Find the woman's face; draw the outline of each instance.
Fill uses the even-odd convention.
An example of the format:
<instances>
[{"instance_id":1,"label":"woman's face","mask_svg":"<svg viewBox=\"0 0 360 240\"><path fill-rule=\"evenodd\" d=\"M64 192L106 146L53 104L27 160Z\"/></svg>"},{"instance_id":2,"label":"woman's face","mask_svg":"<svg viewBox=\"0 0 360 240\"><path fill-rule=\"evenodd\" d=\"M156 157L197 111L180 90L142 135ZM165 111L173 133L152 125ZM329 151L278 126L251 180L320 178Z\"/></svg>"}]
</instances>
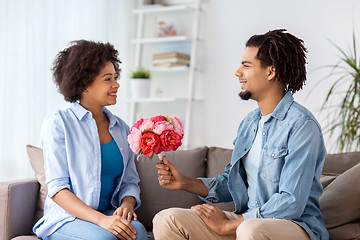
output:
<instances>
[{"instance_id":1,"label":"woman's face","mask_svg":"<svg viewBox=\"0 0 360 240\"><path fill-rule=\"evenodd\" d=\"M111 62L107 62L103 68L100 72L95 78L93 82L85 89L80 100L80 102L86 101L87 105L88 104L104 107L103 106L113 105L116 104L117 93L119 86L119 84L116 79L117 76L113 65Z\"/></svg>"}]
</instances>

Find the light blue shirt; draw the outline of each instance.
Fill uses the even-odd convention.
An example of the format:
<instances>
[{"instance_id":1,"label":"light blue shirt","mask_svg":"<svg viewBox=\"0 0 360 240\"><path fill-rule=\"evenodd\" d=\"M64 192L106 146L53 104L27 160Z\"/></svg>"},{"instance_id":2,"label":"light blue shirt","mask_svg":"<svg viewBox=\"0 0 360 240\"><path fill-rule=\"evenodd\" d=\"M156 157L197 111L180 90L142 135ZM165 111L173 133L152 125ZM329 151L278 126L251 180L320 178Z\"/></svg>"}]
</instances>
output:
<instances>
[{"instance_id":1,"label":"light blue shirt","mask_svg":"<svg viewBox=\"0 0 360 240\"><path fill-rule=\"evenodd\" d=\"M35 225L33 230L39 237L48 236L65 223L76 219L64 210L51 199L57 192L63 189L68 189L72 192L82 201L93 209L97 209L99 204L101 185L101 157L100 144L97 126L92 114L84 108L78 103L73 103L69 109L59 111L45 119L42 126L41 136L41 140L44 152L44 157L46 181L48 188L48 195L45 200L44 215ZM123 175L117 179L115 191L112 196L111 203L114 208L119 207L124 196L133 196L136 200L136 209L140 204L140 189L138 185L139 177L135 167L134 156L127 141L127 136L129 132L129 127L119 118L115 116L105 108L103 110L110 122L109 127L109 131L116 143L123 157L124 167Z\"/></svg>"},{"instance_id":2,"label":"light blue shirt","mask_svg":"<svg viewBox=\"0 0 360 240\"><path fill-rule=\"evenodd\" d=\"M245 155L242 159L244 167L246 172L248 185L248 194L249 198L248 205L248 211L252 211L250 210L257 208L257 204L258 200L256 196L257 183L257 179L258 171L260 163L263 137L263 126L266 121L270 118L270 114L265 116L261 116L258 126L256 136L250 149Z\"/></svg>"},{"instance_id":3,"label":"light blue shirt","mask_svg":"<svg viewBox=\"0 0 360 240\"><path fill-rule=\"evenodd\" d=\"M209 192L207 197L201 199L212 202L227 202L234 201L236 213L243 214L244 219L257 218L270 218L289 219L304 228L313 240L328 240L329 236L320 211L319 198L322 193L322 186L320 180L320 176L323 166L326 153L323 136L319 125L314 116L306 109L294 101L291 93L287 92L272 113L270 119L264 123L262 148L257 181L256 197L258 201L255 209L248 211L248 205L247 178L242 159L251 147L256 134L256 131L261 114L260 109L255 110L247 115L241 123L238 129L237 137L234 142L234 148L231 161L226 167L224 173L214 178L201 178Z\"/></svg>"}]
</instances>

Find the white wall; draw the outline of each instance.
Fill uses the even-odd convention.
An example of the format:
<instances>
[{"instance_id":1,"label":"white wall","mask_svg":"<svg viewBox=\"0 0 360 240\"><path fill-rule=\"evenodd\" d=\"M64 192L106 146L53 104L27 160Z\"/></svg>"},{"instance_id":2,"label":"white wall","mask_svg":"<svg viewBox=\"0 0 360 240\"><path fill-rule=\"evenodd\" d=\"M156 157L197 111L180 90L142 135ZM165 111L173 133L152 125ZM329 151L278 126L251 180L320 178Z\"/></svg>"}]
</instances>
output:
<instances>
[{"instance_id":1,"label":"white wall","mask_svg":"<svg viewBox=\"0 0 360 240\"><path fill-rule=\"evenodd\" d=\"M267 0L242 1L236 0L209 0L203 4L203 13L201 25L201 35L203 40L199 47L199 80L196 93L205 99L195 105L190 139L194 146L205 145L232 148L232 142L235 137L237 126L247 113L257 107L254 101L244 102L237 97L240 87L234 73L239 64L245 42L251 35L262 33L274 28L283 28L303 39L308 49L308 81L303 91L296 94L295 99L311 110L324 126L326 114L320 114L319 109L334 78L313 87L326 75L330 69L317 69L322 66L336 63L338 54L336 50L326 39L326 36L342 47L346 47L350 43L353 26L360 37L360 17L356 15L360 10L360 0L305 0L301 1ZM69 41L81 38L112 42L119 51L123 66L123 77L127 76L133 61L131 39L134 34L134 19L130 10L135 4L133 0L85 1L54 1L38 0L31 3L26 0L0 0L0 28L2 39L0 46L0 136L0 180L18 178L25 178L33 176L25 150L25 143L40 146L39 136L42 118L47 114L66 105L61 96L56 91L51 78L50 67L57 52L67 46ZM119 104L110 108L113 112L126 119L127 110L125 105ZM10 67L6 58L13 55L18 57ZM120 99L124 97L128 87L122 84ZM6 44L14 41L19 47L8 48ZM67 10L64 4L73 5L75 2L77 7ZM28 14L31 21L20 20ZM327 138L326 143L329 148L331 140ZM23 32L28 39L20 37ZM27 64L32 59L38 62ZM79 7L83 3L90 6ZM313 88L313 93L306 98ZM25 96L27 100L19 100ZM44 14L45 9L51 10ZM21 121L16 124L13 120ZM100 17L100 21L95 20Z\"/></svg>"},{"instance_id":2,"label":"white wall","mask_svg":"<svg viewBox=\"0 0 360 240\"><path fill-rule=\"evenodd\" d=\"M360 40L360 0L316 0L291 1L279 0L259 0L249 1L227 0L222 1L210 0L204 4L204 18L202 23L203 29L204 46L201 50L201 75L200 80L204 88L204 102L197 104L192 132L193 142L197 145L206 145L232 148L232 142L235 137L238 125L248 112L257 107L256 102L240 100L237 95L240 90L240 86L234 73L240 63L240 59L246 42L251 35L264 33L269 30L283 28L303 39L308 50L308 79L304 89L294 95L294 99L309 109L316 117L324 128L326 115L320 113L320 108L332 83L336 78L327 79L319 84L317 83L328 74L330 69L320 67L337 63L339 54L335 48L326 38L330 39L339 46L345 48L352 43L352 32L353 26ZM331 148L333 140L326 137L326 144L329 152L334 152Z\"/></svg>"}]
</instances>

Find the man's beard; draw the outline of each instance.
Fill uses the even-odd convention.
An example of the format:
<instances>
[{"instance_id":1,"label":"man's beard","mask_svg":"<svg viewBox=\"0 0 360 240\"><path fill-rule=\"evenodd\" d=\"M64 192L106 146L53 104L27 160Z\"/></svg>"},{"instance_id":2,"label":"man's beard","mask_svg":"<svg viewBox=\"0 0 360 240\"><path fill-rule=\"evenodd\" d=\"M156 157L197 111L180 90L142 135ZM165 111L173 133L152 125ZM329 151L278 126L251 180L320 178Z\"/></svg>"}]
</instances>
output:
<instances>
[{"instance_id":1,"label":"man's beard","mask_svg":"<svg viewBox=\"0 0 360 240\"><path fill-rule=\"evenodd\" d=\"M238 95L242 100L249 100L251 97L251 92L247 90L243 90L245 91L241 91Z\"/></svg>"}]
</instances>

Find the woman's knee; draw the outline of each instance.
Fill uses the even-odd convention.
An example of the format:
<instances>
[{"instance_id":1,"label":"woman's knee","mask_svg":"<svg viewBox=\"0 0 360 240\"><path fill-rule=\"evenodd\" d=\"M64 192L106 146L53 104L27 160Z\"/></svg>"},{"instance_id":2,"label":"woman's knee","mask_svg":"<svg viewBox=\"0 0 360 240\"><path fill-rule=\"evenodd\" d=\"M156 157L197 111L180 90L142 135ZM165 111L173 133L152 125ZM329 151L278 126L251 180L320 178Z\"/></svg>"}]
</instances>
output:
<instances>
[{"instance_id":1,"label":"woman's knee","mask_svg":"<svg viewBox=\"0 0 360 240\"><path fill-rule=\"evenodd\" d=\"M147 232L145 228L142 223L141 223L138 221L132 221L131 223L134 228L135 228L136 232L136 240L144 240L148 239Z\"/></svg>"}]
</instances>

